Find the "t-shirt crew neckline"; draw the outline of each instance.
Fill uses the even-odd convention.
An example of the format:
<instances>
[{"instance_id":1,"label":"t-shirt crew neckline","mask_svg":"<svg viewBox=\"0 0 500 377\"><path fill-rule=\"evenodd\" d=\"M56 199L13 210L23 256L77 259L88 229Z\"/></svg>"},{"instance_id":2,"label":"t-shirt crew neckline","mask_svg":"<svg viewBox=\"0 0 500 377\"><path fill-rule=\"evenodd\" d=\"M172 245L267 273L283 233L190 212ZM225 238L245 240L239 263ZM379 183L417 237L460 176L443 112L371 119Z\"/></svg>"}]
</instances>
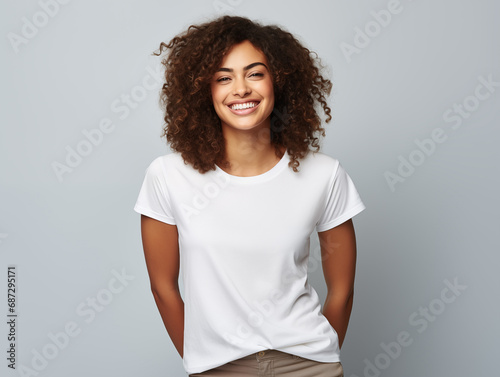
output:
<instances>
[{"instance_id":1,"label":"t-shirt crew neckline","mask_svg":"<svg viewBox=\"0 0 500 377\"><path fill-rule=\"evenodd\" d=\"M216 171L226 177L232 182L242 184L252 184L259 183L270 180L275 177L283 171L288 165L289 160L289 156L286 149L280 161L269 170L261 174L254 176L238 176L232 175L228 173L223 170L217 165L215 165Z\"/></svg>"}]
</instances>

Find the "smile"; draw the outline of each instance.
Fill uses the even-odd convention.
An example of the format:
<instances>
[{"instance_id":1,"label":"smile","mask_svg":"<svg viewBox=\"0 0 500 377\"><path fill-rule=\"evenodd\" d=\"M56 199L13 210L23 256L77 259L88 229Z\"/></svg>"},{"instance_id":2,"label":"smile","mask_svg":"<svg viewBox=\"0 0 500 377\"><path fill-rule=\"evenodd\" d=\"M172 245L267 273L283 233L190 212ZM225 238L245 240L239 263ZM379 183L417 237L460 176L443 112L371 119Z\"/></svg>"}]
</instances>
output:
<instances>
[{"instance_id":1,"label":"smile","mask_svg":"<svg viewBox=\"0 0 500 377\"><path fill-rule=\"evenodd\" d=\"M247 102L245 103L239 103L228 106L233 110L243 110L256 107L259 103L260 102Z\"/></svg>"}]
</instances>

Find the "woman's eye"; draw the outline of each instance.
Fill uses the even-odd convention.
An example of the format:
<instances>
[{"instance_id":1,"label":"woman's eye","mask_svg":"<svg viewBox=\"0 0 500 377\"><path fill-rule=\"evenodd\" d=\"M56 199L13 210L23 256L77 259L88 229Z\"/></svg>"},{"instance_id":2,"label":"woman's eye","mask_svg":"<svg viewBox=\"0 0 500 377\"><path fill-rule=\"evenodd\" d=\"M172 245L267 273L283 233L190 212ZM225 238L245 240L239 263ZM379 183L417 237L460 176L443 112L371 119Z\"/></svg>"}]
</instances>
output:
<instances>
[{"instance_id":1,"label":"woman's eye","mask_svg":"<svg viewBox=\"0 0 500 377\"><path fill-rule=\"evenodd\" d=\"M262 77L265 75L262 73L253 73L249 76L252 77Z\"/></svg>"},{"instance_id":2,"label":"woman's eye","mask_svg":"<svg viewBox=\"0 0 500 377\"><path fill-rule=\"evenodd\" d=\"M217 81L218 82L222 82L227 81L230 79L227 77L220 77L222 78L218 78Z\"/></svg>"}]
</instances>

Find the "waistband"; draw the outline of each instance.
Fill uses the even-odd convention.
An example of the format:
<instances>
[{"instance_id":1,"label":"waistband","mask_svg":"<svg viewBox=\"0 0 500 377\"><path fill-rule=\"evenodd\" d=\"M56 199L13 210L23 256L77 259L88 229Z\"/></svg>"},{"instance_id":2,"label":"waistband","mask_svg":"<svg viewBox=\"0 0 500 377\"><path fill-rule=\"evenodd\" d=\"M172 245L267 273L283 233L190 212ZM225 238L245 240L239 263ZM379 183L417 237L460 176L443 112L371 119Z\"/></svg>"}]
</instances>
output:
<instances>
[{"instance_id":1,"label":"waistband","mask_svg":"<svg viewBox=\"0 0 500 377\"><path fill-rule=\"evenodd\" d=\"M276 360L277 359L287 359L291 358L296 359L300 359L300 357L295 355L276 350L272 349L267 349L269 350L263 350L249 355L245 357L241 358L241 360L253 360L257 359L259 361L272 359Z\"/></svg>"}]
</instances>

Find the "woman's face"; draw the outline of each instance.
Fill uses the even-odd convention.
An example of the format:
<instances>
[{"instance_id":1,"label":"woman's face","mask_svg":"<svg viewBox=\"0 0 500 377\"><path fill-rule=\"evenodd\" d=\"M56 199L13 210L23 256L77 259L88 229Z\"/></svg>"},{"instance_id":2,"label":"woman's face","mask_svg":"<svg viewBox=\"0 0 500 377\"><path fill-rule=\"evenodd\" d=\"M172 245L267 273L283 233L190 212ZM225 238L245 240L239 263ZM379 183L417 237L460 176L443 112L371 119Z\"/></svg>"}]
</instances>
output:
<instances>
[{"instance_id":1,"label":"woman's face","mask_svg":"<svg viewBox=\"0 0 500 377\"><path fill-rule=\"evenodd\" d=\"M256 130L270 126L270 117L274 107L274 94L272 78L268 70L268 62L264 54L247 40L234 46L224 58L220 67L213 77L211 84L211 90L214 108L220 119L224 130Z\"/></svg>"}]
</instances>

